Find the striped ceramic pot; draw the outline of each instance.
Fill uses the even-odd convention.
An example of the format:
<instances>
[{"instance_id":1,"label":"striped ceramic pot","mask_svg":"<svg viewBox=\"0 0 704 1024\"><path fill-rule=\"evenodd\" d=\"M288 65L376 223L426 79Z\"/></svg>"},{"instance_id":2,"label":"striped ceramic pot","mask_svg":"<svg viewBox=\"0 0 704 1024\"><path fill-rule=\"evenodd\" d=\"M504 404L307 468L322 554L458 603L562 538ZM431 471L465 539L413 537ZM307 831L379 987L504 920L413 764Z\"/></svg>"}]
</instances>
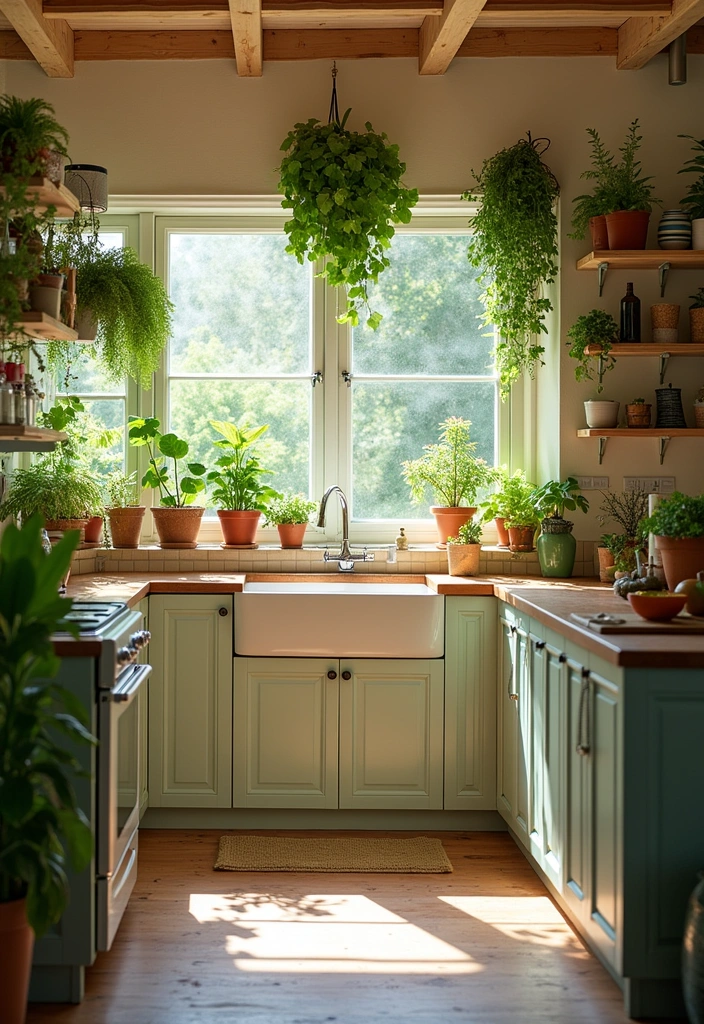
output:
<instances>
[{"instance_id":1,"label":"striped ceramic pot","mask_svg":"<svg viewBox=\"0 0 704 1024\"><path fill-rule=\"evenodd\" d=\"M681 209L665 210L658 226L658 244L661 249L668 250L685 250L691 248L692 240L692 232L691 221L689 213Z\"/></svg>"}]
</instances>

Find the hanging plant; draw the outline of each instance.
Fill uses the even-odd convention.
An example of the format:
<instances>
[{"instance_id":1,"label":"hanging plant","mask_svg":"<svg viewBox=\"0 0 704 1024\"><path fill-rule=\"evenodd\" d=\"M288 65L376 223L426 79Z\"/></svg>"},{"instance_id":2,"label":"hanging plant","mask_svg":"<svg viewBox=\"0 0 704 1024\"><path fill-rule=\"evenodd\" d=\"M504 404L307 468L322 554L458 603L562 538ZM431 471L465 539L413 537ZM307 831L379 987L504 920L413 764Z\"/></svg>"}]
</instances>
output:
<instances>
[{"instance_id":1,"label":"hanging plant","mask_svg":"<svg viewBox=\"0 0 704 1024\"><path fill-rule=\"evenodd\" d=\"M283 226L290 240L285 250L296 256L299 263L327 258L322 274L331 285L347 287L347 307L338 322L358 326L362 314L368 327L377 329L383 315L370 309L368 288L390 264L387 254L394 232L393 223L410 223L412 207L418 202L418 191L404 187L401 180L407 166L399 160L398 145L389 144L386 134L376 134L368 121L362 134L346 129L349 108L340 122L333 67L333 92L328 125L314 119L296 124L280 147L286 154L281 162L279 189L285 196L281 206L292 211L292 218Z\"/></svg>"},{"instance_id":2,"label":"hanging plant","mask_svg":"<svg viewBox=\"0 0 704 1024\"><path fill-rule=\"evenodd\" d=\"M527 370L532 376L545 350L536 336L547 332L543 319L553 306L541 293L541 287L554 281L557 271L557 224L555 202L559 194L559 183L541 158L550 143L543 139L532 140L529 136L485 161L479 176L473 171L475 186L464 193L461 198L482 204L472 222L473 232L468 254L471 265L480 269L479 281L488 281L482 300L484 305L483 324L495 328L499 337L495 351L502 398L506 399L513 383Z\"/></svg>"}]
</instances>

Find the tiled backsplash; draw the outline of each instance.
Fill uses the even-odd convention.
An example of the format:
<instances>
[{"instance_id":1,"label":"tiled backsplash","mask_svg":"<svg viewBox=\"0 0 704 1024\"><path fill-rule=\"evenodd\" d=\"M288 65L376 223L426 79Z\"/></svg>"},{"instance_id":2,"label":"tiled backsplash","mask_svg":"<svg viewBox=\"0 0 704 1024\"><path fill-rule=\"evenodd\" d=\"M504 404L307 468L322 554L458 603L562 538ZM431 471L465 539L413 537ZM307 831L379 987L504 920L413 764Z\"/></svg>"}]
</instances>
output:
<instances>
[{"instance_id":1,"label":"tiled backsplash","mask_svg":"<svg viewBox=\"0 0 704 1024\"><path fill-rule=\"evenodd\" d=\"M100 548L79 550L74 557L72 571L74 575L97 572L237 572L338 573L337 561L323 562L323 548L284 549L263 545L256 549L239 551L225 550L216 545L203 545L191 550L163 550L155 546L136 549L112 549ZM389 561L389 547L369 547L376 557L374 561L356 564L355 572L417 574L447 573L447 554L429 545L411 547L409 551L392 551ZM482 547L479 570L480 574L541 576L537 552L513 554L506 550L493 547ZM578 541L573 577L598 576L595 541Z\"/></svg>"}]
</instances>

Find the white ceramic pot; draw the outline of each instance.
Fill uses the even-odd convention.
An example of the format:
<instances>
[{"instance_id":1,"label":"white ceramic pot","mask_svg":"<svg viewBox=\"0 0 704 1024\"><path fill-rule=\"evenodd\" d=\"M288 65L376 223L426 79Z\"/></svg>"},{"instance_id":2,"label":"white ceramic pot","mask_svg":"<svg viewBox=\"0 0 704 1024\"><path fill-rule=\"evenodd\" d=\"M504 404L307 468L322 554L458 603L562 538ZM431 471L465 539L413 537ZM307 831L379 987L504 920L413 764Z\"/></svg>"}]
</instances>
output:
<instances>
[{"instance_id":1,"label":"white ceramic pot","mask_svg":"<svg viewBox=\"0 0 704 1024\"><path fill-rule=\"evenodd\" d=\"M699 218L692 221L692 250L704 250L704 218Z\"/></svg>"},{"instance_id":2,"label":"white ceramic pot","mask_svg":"<svg viewBox=\"0 0 704 1024\"><path fill-rule=\"evenodd\" d=\"M618 426L618 419L620 403L615 401L599 400L584 401L586 418L588 427L593 428L612 428Z\"/></svg>"}]
</instances>

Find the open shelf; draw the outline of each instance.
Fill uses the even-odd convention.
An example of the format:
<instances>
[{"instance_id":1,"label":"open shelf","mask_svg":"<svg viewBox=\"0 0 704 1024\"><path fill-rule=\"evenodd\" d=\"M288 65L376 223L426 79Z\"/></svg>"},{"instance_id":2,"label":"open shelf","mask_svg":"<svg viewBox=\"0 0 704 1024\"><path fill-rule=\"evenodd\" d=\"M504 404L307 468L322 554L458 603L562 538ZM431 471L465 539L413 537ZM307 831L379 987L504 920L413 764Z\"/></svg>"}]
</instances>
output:
<instances>
[{"instance_id":1,"label":"open shelf","mask_svg":"<svg viewBox=\"0 0 704 1024\"><path fill-rule=\"evenodd\" d=\"M55 216L61 218L71 218L75 213L80 211L80 204L78 199L64 184L56 185L46 177L36 176L29 179L28 186L34 193L35 212L42 212L51 206L55 208ZM5 195L5 189L0 185L0 194Z\"/></svg>"},{"instance_id":2,"label":"open shelf","mask_svg":"<svg viewBox=\"0 0 704 1024\"><path fill-rule=\"evenodd\" d=\"M679 343L671 345L663 345L652 343L614 343L609 353L609 358L632 357L645 357L650 356L669 357L682 356L691 357L704 356L704 344L696 343ZM585 354L591 356L597 356L601 353L599 347L586 346Z\"/></svg>"},{"instance_id":3,"label":"open shelf","mask_svg":"<svg viewBox=\"0 0 704 1024\"><path fill-rule=\"evenodd\" d=\"M658 250L604 250L592 251L577 261L577 270L597 270L602 263L606 262L611 269L657 269L664 263L669 263L671 269L704 269L704 250Z\"/></svg>"},{"instance_id":4,"label":"open shelf","mask_svg":"<svg viewBox=\"0 0 704 1024\"><path fill-rule=\"evenodd\" d=\"M17 322L17 326L25 334L35 339L45 341L55 340L60 341L78 341L78 332L70 328L62 322L42 312L29 311L23 314L21 319Z\"/></svg>"},{"instance_id":5,"label":"open shelf","mask_svg":"<svg viewBox=\"0 0 704 1024\"><path fill-rule=\"evenodd\" d=\"M671 439L678 437L704 438L704 428L669 428L665 427L633 428L623 427L619 428L582 428L577 431L577 436L581 438L599 438L599 464L602 464L607 442L610 438L643 437L650 437L659 439L659 448L660 464L663 464L665 452Z\"/></svg>"},{"instance_id":6,"label":"open shelf","mask_svg":"<svg viewBox=\"0 0 704 1024\"><path fill-rule=\"evenodd\" d=\"M0 451L5 452L42 451L51 451L57 443L66 439L65 433L49 429L32 426L16 425L0 425Z\"/></svg>"}]
</instances>

